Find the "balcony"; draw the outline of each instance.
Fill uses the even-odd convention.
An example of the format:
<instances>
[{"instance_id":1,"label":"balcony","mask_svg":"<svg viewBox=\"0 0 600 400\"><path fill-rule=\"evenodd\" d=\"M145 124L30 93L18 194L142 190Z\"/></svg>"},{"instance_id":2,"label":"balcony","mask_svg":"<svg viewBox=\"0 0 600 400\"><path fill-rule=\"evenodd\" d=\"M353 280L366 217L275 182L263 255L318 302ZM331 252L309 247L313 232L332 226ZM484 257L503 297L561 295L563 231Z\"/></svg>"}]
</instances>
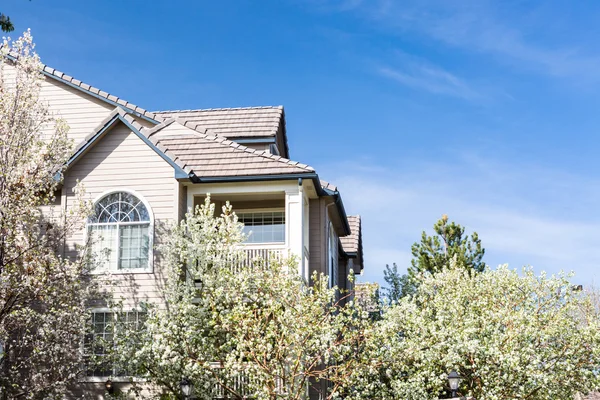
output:
<instances>
[{"instance_id":1,"label":"balcony","mask_svg":"<svg viewBox=\"0 0 600 400\"><path fill-rule=\"evenodd\" d=\"M232 266L233 272L239 272L243 268L255 268L257 269L261 267L262 263L268 263L271 261L277 261L281 260L286 256L287 252L283 247L272 248L254 247L250 247L244 246L241 253L241 259L234 263Z\"/></svg>"},{"instance_id":2,"label":"balcony","mask_svg":"<svg viewBox=\"0 0 600 400\"><path fill-rule=\"evenodd\" d=\"M215 384L212 390L212 396L213 400L235 399L239 398L250 399L254 399L258 396L250 389L250 385L253 383L253 379L248 372L241 372L238 376L228 379L220 373L222 369L221 363L216 362L211 365L215 370L217 375L222 379L223 385ZM276 378L275 389L278 394L282 396L285 394L282 382L280 378ZM258 383L255 380L254 383ZM235 395L231 392L235 392ZM227 390L224 386L228 388Z\"/></svg>"}]
</instances>

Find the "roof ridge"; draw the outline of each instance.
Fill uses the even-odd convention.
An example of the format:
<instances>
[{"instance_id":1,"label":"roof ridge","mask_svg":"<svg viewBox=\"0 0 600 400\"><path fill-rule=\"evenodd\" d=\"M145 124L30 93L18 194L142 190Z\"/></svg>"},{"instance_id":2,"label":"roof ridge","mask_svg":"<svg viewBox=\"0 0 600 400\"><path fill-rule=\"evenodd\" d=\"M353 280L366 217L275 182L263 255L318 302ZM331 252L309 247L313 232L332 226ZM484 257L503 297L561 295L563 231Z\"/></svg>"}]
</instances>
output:
<instances>
[{"instance_id":1,"label":"roof ridge","mask_svg":"<svg viewBox=\"0 0 600 400\"><path fill-rule=\"evenodd\" d=\"M311 166L279 156L274 155L264 150L262 151L250 148L234 141L229 140L222 136L215 134L209 134L210 130L203 127L199 124L188 121L176 120L179 124L194 131L203 138L209 140L240 150L275 161L284 163L288 165L297 167L312 172L316 171ZM204 131L199 131L198 129L202 129Z\"/></svg>"},{"instance_id":2,"label":"roof ridge","mask_svg":"<svg viewBox=\"0 0 600 400\"><path fill-rule=\"evenodd\" d=\"M241 110L245 110L268 109L276 109L283 110L283 105L279 105L275 106L258 106L236 107L209 108L186 109L164 110L158 110L151 112L156 114L163 113L181 113L188 112L211 111L222 111Z\"/></svg>"}]
</instances>

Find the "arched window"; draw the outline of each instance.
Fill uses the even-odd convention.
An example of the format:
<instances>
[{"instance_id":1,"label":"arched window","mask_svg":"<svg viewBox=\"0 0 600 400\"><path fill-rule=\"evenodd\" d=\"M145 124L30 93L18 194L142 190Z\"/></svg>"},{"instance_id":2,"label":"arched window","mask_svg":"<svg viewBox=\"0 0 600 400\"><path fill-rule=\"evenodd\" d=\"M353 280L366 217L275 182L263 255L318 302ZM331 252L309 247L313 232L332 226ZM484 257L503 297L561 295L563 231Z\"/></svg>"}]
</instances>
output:
<instances>
[{"instance_id":1,"label":"arched window","mask_svg":"<svg viewBox=\"0 0 600 400\"><path fill-rule=\"evenodd\" d=\"M94 215L88 219L88 231L91 237L93 253L101 268L116 271L148 269L150 265L151 250L150 252L152 234L151 229L152 224L150 212L144 203L136 196L127 192L113 192L102 197L95 204Z\"/></svg>"}]
</instances>

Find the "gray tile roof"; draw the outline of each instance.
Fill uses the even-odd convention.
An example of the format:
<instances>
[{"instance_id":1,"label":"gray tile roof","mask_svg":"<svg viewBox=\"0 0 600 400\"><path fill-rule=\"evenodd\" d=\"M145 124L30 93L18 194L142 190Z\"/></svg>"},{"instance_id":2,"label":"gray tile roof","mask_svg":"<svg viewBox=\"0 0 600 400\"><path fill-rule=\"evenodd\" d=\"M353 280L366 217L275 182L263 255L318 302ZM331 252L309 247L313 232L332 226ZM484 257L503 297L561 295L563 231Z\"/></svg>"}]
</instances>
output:
<instances>
[{"instance_id":1,"label":"gray tile roof","mask_svg":"<svg viewBox=\"0 0 600 400\"><path fill-rule=\"evenodd\" d=\"M118 115L124 119L148 140L170 160L186 173L191 173L200 178L230 177L237 176L253 176L314 173L314 169L310 166L273 155L265 151L260 151L246 147L217 135L211 134L208 130L199 128L195 130L178 123L175 119L170 119L152 128L145 128L123 109L117 107L101 124L75 148L79 150L86 146L90 141Z\"/></svg>"},{"instance_id":2,"label":"gray tile roof","mask_svg":"<svg viewBox=\"0 0 600 400\"><path fill-rule=\"evenodd\" d=\"M267 106L266 107L224 108L188 110L156 111L155 115L164 119L173 118L184 121L189 124L208 129L215 134L229 138L274 137L276 136L279 129L284 127L283 106Z\"/></svg>"},{"instance_id":3,"label":"gray tile roof","mask_svg":"<svg viewBox=\"0 0 600 400\"><path fill-rule=\"evenodd\" d=\"M263 137L275 137L281 129L284 149L280 149L283 155L289 156L289 151L285 123L285 118L283 106L272 106L183 110L177 110L150 112L132 103L94 87L44 64L43 71L45 75L74 87L115 106L123 108L127 111L158 123L162 122L170 118L176 118L203 128L210 129L211 133L231 139L243 139Z\"/></svg>"},{"instance_id":4,"label":"gray tile roof","mask_svg":"<svg viewBox=\"0 0 600 400\"><path fill-rule=\"evenodd\" d=\"M198 178L290 174L314 173L314 169L310 166L262 151L249 148L215 134L210 130L199 126L195 123L190 121L182 121L171 118L158 126L144 131L152 141L156 143L157 147L179 163L186 172L193 172Z\"/></svg>"},{"instance_id":5,"label":"gray tile roof","mask_svg":"<svg viewBox=\"0 0 600 400\"><path fill-rule=\"evenodd\" d=\"M349 216L347 217L351 230L351 234L344 237L340 237L340 241L342 245L344 252L349 253L355 253L362 252L361 222L361 217L357 215L358 216Z\"/></svg>"},{"instance_id":6,"label":"gray tile roof","mask_svg":"<svg viewBox=\"0 0 600 400\"><path fill-rule=\"evenodd\" d=\"M321 187L324 189L329 190L336 192L337 191L337 187L335 185L331 184L330 183L323 180L320 180Z\"/></svg>"}]
</instances>

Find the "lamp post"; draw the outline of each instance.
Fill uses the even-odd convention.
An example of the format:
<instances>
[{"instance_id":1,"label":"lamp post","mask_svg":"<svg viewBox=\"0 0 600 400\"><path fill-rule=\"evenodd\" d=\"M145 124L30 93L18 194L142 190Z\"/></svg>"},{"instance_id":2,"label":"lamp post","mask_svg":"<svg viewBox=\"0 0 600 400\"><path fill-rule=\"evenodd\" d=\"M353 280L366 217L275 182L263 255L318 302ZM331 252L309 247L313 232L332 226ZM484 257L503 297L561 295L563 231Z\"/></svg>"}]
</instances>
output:
<instances>
[{"instance_id":1,"label":"lamp post","mask_svg":"<svg viewBox=\"0 0 600 400\"><path fill-rule=\"evenodd\" d=\"M105 383L105 388L108 393L111 394L114 392L114 388L113 383L111 379L108 379Z\"/></svg>"},{"instance_id":2,"label":"lamp post","mask_svg":"<svg viewBox=\"0 0 600 400\"><path fill-rule=\"evenodd\" d=\"M452 398L455 398L457 394L458 387L461 379L460 375L454 370L452 370L448 376L448 380L451 391L452 395L451 393Z\"/></svg>"},{"instance_id":3,"label":"lamp post","mask_svg":"<svg viewBox=\"0 0 600 400\"><path fill-rule=\"evenodd\" d=\"M191 394L193 386L193 385L189 379L185 378L184 377L181 381L180 386L185 399L188 399Z\"/></svg>"}]
</instances>

